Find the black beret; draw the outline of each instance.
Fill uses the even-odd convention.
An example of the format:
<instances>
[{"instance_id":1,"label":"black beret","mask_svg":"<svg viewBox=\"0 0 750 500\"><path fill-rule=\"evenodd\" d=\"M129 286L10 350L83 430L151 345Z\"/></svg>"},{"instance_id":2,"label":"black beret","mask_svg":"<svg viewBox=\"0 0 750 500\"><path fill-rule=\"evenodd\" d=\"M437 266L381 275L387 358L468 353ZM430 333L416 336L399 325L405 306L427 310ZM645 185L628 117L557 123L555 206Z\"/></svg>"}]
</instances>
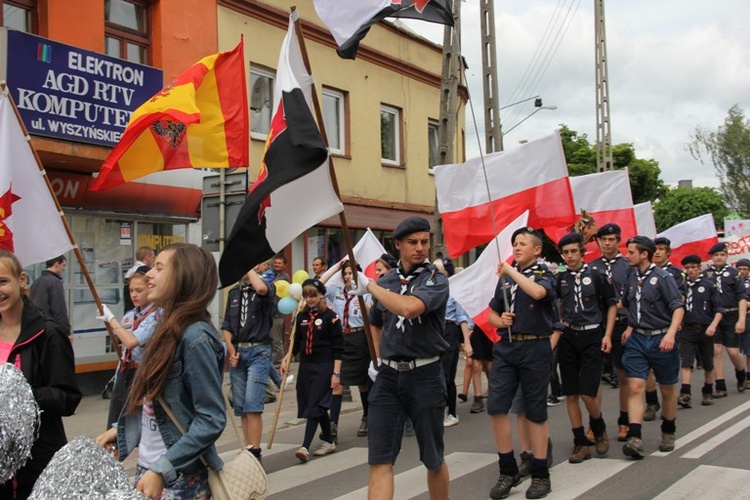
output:
<instances>
[{"instance_id":1,"label":"black beret","mask_svg":"<svg viewBox=\"0 0 750 500\"><path fill-rule=\"evenodd\" d=\"M583 237L580 233L572 232L567 234L560 239L558 243L558 247L561 251L564 246L575 243L583 243Z\"/></svg>"},{"instance_id":2,"label":"black beret","mask_svg":"<svg viewBox=\"0 0 750 500\"><path fill-rule=\"evenodd\" d=\"M735 262L735 267L739 267L742 266L750 268L750 260L746 259L747 258L742 258Z\"/></svg>"},{"instance_id":3,"label":"black beret","mask_svg":"<svg viewBox=\"0 0 750 500\"><path fill-rule=\"evenodd\" d=\"M397 261L394 257L387 253L385 253L380 256L379 260L380 260L386 263L390 268L394 268L398 265Z\"/></svg>"},{"instance_id":4,"label":"black beret","mask_svg":"<svg viewBox=\"0 0 750 500\"><path fill-rule=\"evenodd\" d=\"M640 245L649 249L652 253L656 251L656 247L653 241L649 238L642 235L638 235L631 238L627 241L627 244L636 244Z\"/></svg>"},{"instance_id":5,"label":"black beret","mask_svg":"<svg viewBox=\"0 0 750 500\"><path fill-rule=\"evenodd\" d=\"M698 255L694 254L689 254L682 259L681 262L682 265L685 266L689 264L696 264L700 265L701 263L701 259Z\"/></svg>"},{"instance_id":6,"label":"black beret","mask_svg":"<svg viewBox=\"0 0 750 500\"><path fill-rule=\"evenodd\" d=\"M722 242L715 244L709 249L708 254L712 255L719 252L726 251L727 249L726 243Z\"/></svg>"},{"instance_id":7,"label":"black beret","mask_svg":"<svg viewBox=\"0 0 750 500\"><path fill-rule=\"evenodd\" d=\"M521 234L530 234L537 237L541 240L542 238L541 234L538 231L531 227L523 227L518 229L512 234L511 243L514 243L517 236Z\"/></svg>"},{"instance_id":8,"label":"black beret","mask_svg":"<svg viewBox=\"0 0 750 500\"><path fill-rule=\"evenodd\" d=\"M397 225L392 234L392 238L398 240L410 234L418 232L430 231L430 224L428 220L422 217L413 216L405 219Z\"/></svg>"},{"instance_id":9,"label":"black beret","mask_svg":"<svg viewBox=\"0 0 750 500\"><path fill-rule=\"evenodd\" d=\"M600 238L606 235L621 235L621 229L619 225L613 223L609 223L602 226L597 232L596 237Z\"/></svg>"},{"instance_id":10,"label":"black beret","mask_svg":"<svg viewBox=\"0 0 750 500\"><path fill-rule=\"evenodd\" d=\"M453 276L455 273L455 267L451 259L447 257L443 259L443 264L445 269L448 276Z\"/></svg>"},{"instance_id":11,"label":"black beret","mask_svg":"<svg viewBox=\"0 0 750 500\"><path fill-rule=\"evenodd\" d=\"M146 265L141 265L143 266L139 266L135 271L135 273L142 274L144 275L148 273L151 269L152 268Z\"/></svg>"},{"instance_id":12,"label":"black beret","mask_svg":"<svg viewBox=\"0 0 750 500\"><path fill-rule=\"evenodd\" d=\"M316 288L321 295L325 295L326 291L326 288L322 281L316 278L306 279L302 284L302 288L309 286Z\"/></svg>"},{"instance_id":13,"label":"black beret","mask_svg":"<svg viewBox=\"0 0 750 500\"><path fill-rule=\"evenodd\" d=\"M653 240L654 245L666 245L667 247L671 247L671 242L668 238L664 237L658 237Z\"/></svg>"}]
</instances>

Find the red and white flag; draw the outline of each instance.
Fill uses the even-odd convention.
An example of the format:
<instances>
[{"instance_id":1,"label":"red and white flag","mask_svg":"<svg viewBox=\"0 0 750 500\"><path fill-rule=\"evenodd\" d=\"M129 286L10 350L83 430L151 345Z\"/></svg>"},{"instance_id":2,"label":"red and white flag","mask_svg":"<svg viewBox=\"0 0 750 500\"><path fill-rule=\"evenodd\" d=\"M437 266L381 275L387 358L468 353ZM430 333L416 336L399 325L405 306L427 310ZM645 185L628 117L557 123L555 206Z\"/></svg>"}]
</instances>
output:
<instances>
[{"instance_id":1,"label":"red and white flag","mask_svg":"<svg viewBox=\"0 0 750 500\"><path fill-rule=\"evenodd\" d=\"M654 218L652 205L650 201L634 205L634 209L636 218L636 223L639 235L646 236L650 238L655 238L657 233Z\"/></svg>"},{"instance_id":2,"label":"red and white flag","mask_svg":"<svg viewBox=\"0 0 750 500\"><path fill-rule=\"evenodd\" d=\"M33 264L46 261L61 255L72 249L73 245L62 222L60 213L37 164L29 143L17 119L7 91L0 92L0 247L14 252L24 267Z\"/></svg>"},{"instance_id":3,"label":"red and white flag","mask_svg":"<svg viewBox=\"0 0 750 500\"><path fill-rule=\"evenodd\" d=\"M576 213L565 159L559 132L528 143L511 151L490 154L484 157L485 170L479 157L462 164L440 165L434 168L439 211L442 218L447 249L451 256L455 257L491 240L495 237L491 216L490 201L494 210L495 228L504 228L525 211L529 211L528 224L537 229L542 229L554 241L558 241L576 220ZM487 183L490 191L488 198Z\"/></svg>"},{"instance_id":4,"label":"red and white flag","mask_svg":"<svg viewBox=\"0 0 750 500\"><path fill-rule=\"evenodd\" d=\"M372 231L368 228L364 235L353 248L356 263L362 268L365 275L372 279L377 279L375 272L375 263L386 251ZM336 266L332 266L322 277L327 286L332 286L343 287L344 283L340 273L339 265L350 258L348 255L338 262Z\"/></svg>"},{"instance_id":5,"label":"red and white flag","mask_svg":"<svg viewBox=\"0 0 750 500\"><path fill-rule=\"evenodd\" d=\"M622 235L622 245L624 249L626 239L638 234L628 174L627 170L616 170L574 177L570 179L576 210L586 210L590 216L594 218L600 227L608 223L614 223L621 227ZM592 241L586 247L585 261L591 261L601 256L601 252L596 242Z\"/></svg>"},{"instance_id":6,"label":"red and white flag","mask_svg":"<svg viewBox=\"0 0 750 500\"><path fill-rule=\"evenodd\" d=\"M712 214L707 214L689 220L676 225L658 234L659 237L665 237L669 239L671 243L671 250L670 261L673 265L681 266L681 261L686 255L693 254L700 256L703 261L708 260L708 252L711 247L718 242L718 238L713 216Z\"/></svg>"},{"instance_id":7,"label":"red and white flag","mask_svg":"<svg viewBox=\"0 0 750 500\"><path fill-rule=\"evenodd\" d=\"M529 211L525 211L500 232L496 238L500 250L498 259L497 243L491 242L471 266L449 278L450 296L460 304L467 313L489 338L494 342L499 338L494 327L490 326L488 319L490 311L489 304L494 295L499 278L496 273L499 260L506 261L511 258L513 251L511 240L512 235L515 230L528 225Z\"/></svg>"},{"instance_id":8,"label":"red and white flag","mask_svg":"<svg viewBox=\"0 0 750 500\"><path fill-rule=\"evenodd\" d=\"M360 42L368 32L372 25L388 17L408 18L449 25L454 24L450 0L312 0L317 14L332 34L338 46L338 54L343 58L354 59Z\"/></svg>"}]
</instances>

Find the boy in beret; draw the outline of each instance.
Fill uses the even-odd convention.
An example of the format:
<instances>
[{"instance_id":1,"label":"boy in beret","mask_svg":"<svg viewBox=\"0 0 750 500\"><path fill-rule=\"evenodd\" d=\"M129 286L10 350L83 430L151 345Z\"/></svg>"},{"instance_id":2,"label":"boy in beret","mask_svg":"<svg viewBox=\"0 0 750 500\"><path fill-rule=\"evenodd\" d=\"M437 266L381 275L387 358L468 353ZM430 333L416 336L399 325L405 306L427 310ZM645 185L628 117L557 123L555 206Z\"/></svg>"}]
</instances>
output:
<instances>
[{"instance_id":1,"label":"boy in beret","mask_svg":"<svg viewBox=\"0 0 750 500\"><path fill-rule=\"evenodd\" d=\"M400 451L402 432L407 417L412 420L420 451L420 458L428 470L427 479L430 498L447 500L449 491L449 472L444 457L444 410L447 401L445 377L439 359L449 346L443 337L444 321L449 294L448 279L429 262L430 223L422 217L409 217L400 223L391 234L400 257L396 272L392 271L381 277L377 282L369 280L364 273L358 272L356 294L370 293L375 302L370 311L370 322L373 327L373 340L378 355L382 360L369 396L368 433L368 462L370 466L369 491L370 498L394 498L393 465Z\"/></svg>"},{"instance_id":2,"label":"boy in beret","mask_svg":"<svg viewBox=\"0 0 750 500\"><path fill-rule=\"evenodd\" d=\"M509 413L518 386L522 389L524 409L533 457L531 465L531 484L526 493L526 498L544 498L551 490L547 453L549 431L547 409L547 389L551 368L553 321L554 323L555 278L545 265L537 263L542 247L541 235L531 227L515 230L512 236L515 263L511 266L506 261L498 265L497 273L500 278L493 298L490 302L489 323L496 328L501 339L493 345L493 358L487 411L491 417L493 433L498 452L500 475L496 484L490 491L490 498L500 499L508 496L512 487L517 486L521 480L514 454Z\"/></svg>"},{"instance_id":3,"label":"boy in beret","mask_svg":"<svg viewBox=\"0 0 750 500\"><path fill-rule=\"evenodd\" d=\"M719 291L724 314L714 338L714 365L716 376L716 389L713 398L722 398L727 396L727 389L724 374L723 352L725 348L735 369L738 392L744 392L746 380L745 364L739 349L739 336L744 334L746 325L747 292L743 283L739 276L738 269L727 264L728 253L725 243L717 243L710 248L709 253L713 262L703 273L705 277L715 282Z\"/></svg>"},{"instance_id":4,"label":"boy in beret","mask_svg":"<svg viewBox=\"0 0 750 500\"><path fill-rule=\"evenodd\" d=\"M567 408L574 438L573 448L568 460L572 463L580 463L591 458L590 441L585 435L579 399L582 399L589 414L589 424L593 432L595 448L598 455L605 455L610 447L600 403L597 399L602 371L603 354L610 351L618 298L613 285L608 281L606 275L590 268L583 260L585 250L582 234L570 233L559 240L558 248L566 264L566 270L557 273L557 292L561 317L564 329L557 346L563 393L566 397ZM606 331L603 331L602 324L606 324Z\"/></svg>"},{"instance_id":5,"label":"boy in beret","mask_svg":"<svg viewBox=\"0 0 750 500\"><path fill-rule=\"evenodd\" d=\"M652 258L656 248L652 240L640 235L628 240L627 249L628 261L635 271L629 275L627 288L621 300L628 313L628 329L622 334L625 345L622 361L627 374L629 388L628 413L630 422L626 443L623 447L623 453L630 458L642 459L645 455L641 434L644 405L643 398L649 371L653 370L661 391L663 401L660 452L673 451L675 442L677 399L675 387L679 380L680 370L680 356L677 344L677 332L684 314L684 305L675 281L670 274L653 264Z\"/></svg>"},{"instance_id":6,"label":"boy in beret","mask_svg":"<svg viewBox=\"0 0 750 500\"><path fill-rule=\"evenodd\" d=\"M704 373L704 384L702 390L702 406L714 405L713 394L714 366L713 356L714 348L714 335L723 316L724 309L721 305L718 289L715 283L701 276L701 258L697 255L692 254L686 256L681 262L687 274L685 308L685 313L680 334L680 352L682 363L681 375L682 381L678 403L684 408L692 408L691 383L692 368L695 358L700 356Z\"/></svg>"}]
</instances>

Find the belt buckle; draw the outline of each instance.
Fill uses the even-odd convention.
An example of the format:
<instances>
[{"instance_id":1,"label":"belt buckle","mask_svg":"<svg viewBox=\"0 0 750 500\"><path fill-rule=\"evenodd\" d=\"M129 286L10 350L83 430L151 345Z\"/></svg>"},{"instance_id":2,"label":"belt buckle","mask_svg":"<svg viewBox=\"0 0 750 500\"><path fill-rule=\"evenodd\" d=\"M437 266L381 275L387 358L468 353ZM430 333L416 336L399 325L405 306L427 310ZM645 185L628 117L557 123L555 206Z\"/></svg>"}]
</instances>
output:
<instances>
[{"instance_id":1,"label":"belt buckle","mask_svg":"<svg viewBox=\"0 0 750 500\"><path fill-rule=\"evenodd\" d=\"M396 364L396 370L400 372L403 372L411 370L413 365L413 362L407 361L397 361Z\"/></svg>"}]
</instances>

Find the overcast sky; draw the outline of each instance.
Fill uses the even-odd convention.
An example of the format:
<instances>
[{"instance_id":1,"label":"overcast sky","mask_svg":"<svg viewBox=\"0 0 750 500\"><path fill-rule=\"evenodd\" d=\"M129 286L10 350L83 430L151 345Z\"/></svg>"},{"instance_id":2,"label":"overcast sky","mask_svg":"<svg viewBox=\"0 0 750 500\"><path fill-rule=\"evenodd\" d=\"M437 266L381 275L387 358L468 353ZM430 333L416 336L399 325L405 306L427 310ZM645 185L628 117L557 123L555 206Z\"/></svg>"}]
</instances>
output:
<instances>
[{"instance_id":1,"label":"overcast sky","mask_svg":"<svg viewBox=\"0 0 750 500\"><path fill-rule=\"evenodd\" d=\"M612 137L613 144L633 142L638 157L657 159L662 170L662 179L671 186L683 179L692 179L695 186L717 187L719 183L712 165L704 165L693 159L686 148L697 125L714 131L722 122L733 104L750 113L750 0L618 0L605 3ZM516 147L519 140L531 140L550 134L560 123L587 135L591 144L596 140L595 92L594 0L495 0L500 106L539 94L547 106L557 106L557 110L541 110L505 136L505 149ZM475 105L480 131L483 137L483 112L478 103L482 99L479 12L476 0L462 3L462 45L469 67L468 74L470 93L478 100ZM518 87L550 24L553 38L559 26L566 26L570 24L543 76L536 85ZM534 111L533 103L511 107L501 112L503 128L507 130ZM411 28L435 42L442 43L442 27L422 22L408 22ZM471 117L467 110L467 149L470 157L479 153ZM555 18L556 8L563 11ZM538 68L530 74L542 73ZM549 39L548 45L558 45Z\"/></svg>"}]
</instances>

